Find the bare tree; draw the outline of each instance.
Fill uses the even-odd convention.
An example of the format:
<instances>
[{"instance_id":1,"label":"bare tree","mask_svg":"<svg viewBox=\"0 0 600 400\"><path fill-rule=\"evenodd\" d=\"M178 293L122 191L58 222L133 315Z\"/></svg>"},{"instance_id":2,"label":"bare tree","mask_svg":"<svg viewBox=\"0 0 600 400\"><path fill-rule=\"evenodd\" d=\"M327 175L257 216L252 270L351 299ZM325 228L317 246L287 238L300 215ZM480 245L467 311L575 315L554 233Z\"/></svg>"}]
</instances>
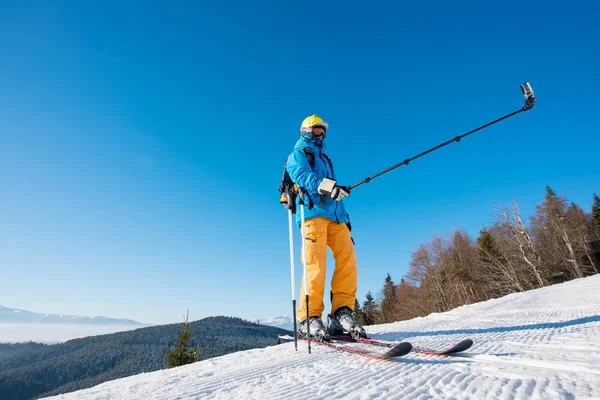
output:
<instances>
[{"instance_id":1,"label":"bare tree","mask_svg":"<svg viewBox=\"0 0 600 400\"><path fill-rule=\"evenodd\" d=\"M469 235L465 232L454 231L447 239L438 238L434 239L435 250L438 261L440 277L446 304L448 308L453 308L465 304L469 304L486 298L482 289L483 282L478 271L476 247Z\"/></svg>"},{"instance_id":2,"label":"bare tree","mask_svg":"<svg viewBox=\"0 0 600 400\"><path fill-rule=\"evenodd\" d=\"M413 254L409 271L406 277L407 282L400 297L410 292L412 297L418 299L418 304L413 304L419 314L424 314L447 311L458 306L484 300L489 298L485 280L478 264L477 248L472 238L465 232L454 231L447 240L436 234L429 242L420 246Z\"/></svg>"},{"instance_id":3,"label":"bare tree","mask_svg":"<svg viewBox=\"0 0 600 400\"><path fill-rule=\"evenodd\" d=\"M489 296L496 297L515 292L521 292L527 290L528 286L526 280L522 279L523 274L517 258L502 250L508 246L502 246L504 239L499 231L483 228L477 240L478 244L478 259L479 269L484 277Z\"/></svg>"},{"instance_id":4,"label":"bare tree","mask_svg":"<svg viewBox=\"0 0 600 400\"><path fill-rule=\"evenodd\" d=\"M584 273L600 273L599 268L594 258L592 249L594 237L593 226L591 218L575 203L571 203L565 214L566 228L570 233L570 235L573 240L575 248L577 252L577 257L581 259L582 268Z\"/></svg>"},{"instance_id":5,"label":"bare tree","mask_svg":"<svg viewBox=\"0 0 600 400\"><path fill-rule=\"evenodd\" d=\"M491 227L482 229L476 242L465 231L454 231L446 239L437 234L429 241L419 246L412 254L409 270L398 285L394 285L389 274L381 291L380 301L381 309L377 309L377 322L388 322L424 316L434 312L445 312L458 306L501 296L515 292L521 292L593 273L600 273L600 238L597 233L600 229L600 199L594 194L594 205L591 214L587 214L573 202L568 208L566 199L558 196L548 186L544 201L536 207L536 214L530 218L531 228L526 227L518 205L515 201L504 207L494 207L494 222Z\"/></svg>"},{"instance_id":6,"label":"bare tree","mask_svg":"<svg viewBox=\"0 0 600 400\"><path fill-rule=\"evenodd\" d=\"M408 281L415 287L419 287L419 302L418 309L426 314L433 312L442 312L450 309L445 295L440 272L439 255L440 251L443 247L443 241L441 237L436 235L433 240L425 244L420 245L418 249L412 254L412 258L407 276Z\"/></svg>"},{"instance_id":7,"label":"bare tree","mask_svg":"<svg viewBox=\"0 0 600 400\"><path fill-rule=\"evenodd\" d=\"M419 289L414 287L404 280L402 278L396 289L396 307L395 307L397 314L396 320L405 320L414 318L420 316L424 316L428 314L428 312L420 313L419 300Z\"/></svg>"},{"instance_id":8,"label":"bare tree","mask_svg":"<svg viewBox=\"0 0 600 400\"><path fill-rule=\"evenodd\" d=\"M526 264L528 272L534 277L534 287L542 287L547 285L547 282L543 275L543 269L541 257L528 231L523 222L518 204L513 201L508 208L496 208L495 214L496 224L496 228L503 233L506 247L505 251L508 253L509 257L517 258Z\"/></svg>"}]
</instances>

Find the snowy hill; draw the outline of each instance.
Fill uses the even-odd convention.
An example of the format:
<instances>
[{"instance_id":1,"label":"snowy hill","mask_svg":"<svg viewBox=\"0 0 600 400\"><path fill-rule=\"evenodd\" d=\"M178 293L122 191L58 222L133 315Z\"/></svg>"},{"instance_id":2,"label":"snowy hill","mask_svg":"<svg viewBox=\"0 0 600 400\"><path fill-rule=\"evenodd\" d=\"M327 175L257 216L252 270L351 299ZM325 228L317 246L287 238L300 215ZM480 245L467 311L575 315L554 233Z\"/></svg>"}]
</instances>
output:
<instances>
[{"instance_id":1,"label":"snowy hill","mask_svg":"<svg viewBox=\"0 0 600 400\"><path fill-rule=\"evenodd\" d=\"M293 343L235 353L170 370L163 370L104 383L93 388L60 396L64 399L85 399L108 398L131 399L218 398L224 399L245 398L268 399L290 398L425 399L429 398L482 399L545 399L600 398L600 275L459 308L449 312L397 323L367 327L368 333L373 338L398 341L408 340L415 344L429 347L467 337L475 341L474 347L460 357L435 357L412 353L395 361L377 361L315 345L311 354L307 354L305 343L299 343L299 351L295 351Z\"/></svg>"},{"instance_id":2,"label":"snowy hill","mask_svg":"<svg viewBox=\"0 0 600 400\"><path fill-rule=\"evenodd\" d=\"M264 325L276 327L283 329L288 330L293 332L293 321L291 316L285 315L279 316L266 318L253 321L261 325Z\"/></svg>"},{"instance_id":3,"label":"snowy hill","mask_svg":"<svg viewBox=\"0 0 600 400\"><path fill-rule=\"evenodd\" d=\"M132 325L143 326L139 322L127 319L119 319L103 317L99 316L95 317L91 317L68 315L44 314L24 310L8 308L0 305L0 323L13 323L24 324L28 323L45 324L66 324L89 325Z\"/></svg>"}]
</instances>

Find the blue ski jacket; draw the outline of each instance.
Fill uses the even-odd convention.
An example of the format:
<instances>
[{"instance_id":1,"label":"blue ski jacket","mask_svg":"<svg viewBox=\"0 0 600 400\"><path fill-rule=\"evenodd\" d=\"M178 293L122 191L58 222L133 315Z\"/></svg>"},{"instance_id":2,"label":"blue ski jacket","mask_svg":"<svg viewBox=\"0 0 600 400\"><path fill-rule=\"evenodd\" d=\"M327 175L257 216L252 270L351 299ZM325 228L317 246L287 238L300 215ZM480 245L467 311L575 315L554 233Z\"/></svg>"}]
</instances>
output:
<instances>
[{"instance_id":1,"label":"blue ski jacket","mask_svg":"<svg viewBox=\"0 0 600 400\"><path fill-rule=\"evenodd\" d=\"M317 188L324 178L336 180L333 169L329 164L323 153L323 148L324 140L313 136L307 133L306 136L302 135L295 145L294 150L289 156L286 163L286 168L290 177L295 184L306 189L313 201L314 207L310 211L305 205L305 219L317 217L322 217L327 218L337 223L349 223L349 216L344 205L343 200L335 201L328 195L324 196L325 200L324 205L321 205L321 199ZM306 154L302 148L308 148L314 155L314 168L311 168ZM300 227L301 219L299 201L299 196L296 201L298 205L296 216L296 222Z\"/></svg>"}]
</instances>

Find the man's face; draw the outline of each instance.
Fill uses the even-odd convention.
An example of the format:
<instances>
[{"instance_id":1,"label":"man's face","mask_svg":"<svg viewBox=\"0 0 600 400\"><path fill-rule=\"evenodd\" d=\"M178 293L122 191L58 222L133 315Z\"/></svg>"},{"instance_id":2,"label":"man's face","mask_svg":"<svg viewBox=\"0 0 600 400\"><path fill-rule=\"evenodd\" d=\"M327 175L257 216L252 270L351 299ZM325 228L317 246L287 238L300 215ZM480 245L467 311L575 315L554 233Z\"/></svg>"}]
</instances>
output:
<instances>
[{"instance_id":1,"label":"man's face","mask_svg":"<svg viewBox=\"0 0 600 400\"><path fill-rule=\"evenodd\" d=\"M325 130L321 127L313 127L312 130L312 135L316 137L324 138L325 134Z\"/></svg>"}]
</instances>

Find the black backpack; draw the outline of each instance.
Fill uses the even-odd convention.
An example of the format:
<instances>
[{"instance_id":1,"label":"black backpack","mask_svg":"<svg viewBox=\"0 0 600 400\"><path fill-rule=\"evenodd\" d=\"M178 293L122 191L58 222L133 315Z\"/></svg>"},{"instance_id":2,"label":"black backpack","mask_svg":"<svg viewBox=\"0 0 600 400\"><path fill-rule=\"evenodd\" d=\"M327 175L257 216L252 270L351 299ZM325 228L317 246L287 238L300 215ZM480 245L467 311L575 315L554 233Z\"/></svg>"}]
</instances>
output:
<instances>
[{"instance_id":1,"label":"black backpack","mask_svg":"<svg viewBox=\"0 0 600 400\"><path fill-rule=\"evenodd\" d=\"M314 205L310 196L307 192L305 188L300 187L295 183L292 180L288 173L285 164L284 167L284 171L279 185L280 199L280 204L282 204L295 215L296 211L296 198L300 195L302 200L305 200L309 210L313 208ZM310 149L306 147L302 149L305 153L310 166L314 169L315 159L315 155ZM323 154L322 155L328 163L333 173L333 166L330 159L327 155Z\"/></svg>"}]
</instances>

